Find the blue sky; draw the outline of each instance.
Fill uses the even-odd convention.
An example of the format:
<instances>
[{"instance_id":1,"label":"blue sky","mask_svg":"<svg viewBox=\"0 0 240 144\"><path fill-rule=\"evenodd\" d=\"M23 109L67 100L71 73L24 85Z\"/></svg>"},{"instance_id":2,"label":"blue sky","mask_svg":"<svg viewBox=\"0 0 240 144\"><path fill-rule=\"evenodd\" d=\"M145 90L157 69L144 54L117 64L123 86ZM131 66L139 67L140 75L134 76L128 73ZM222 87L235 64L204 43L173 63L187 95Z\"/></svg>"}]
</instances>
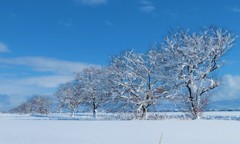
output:
<instances>
[{"instance_id":1,"label":"blue sky","mask_svg":"<svg viewBox=\"0 0 240 144\"><path fill-rule=\"evenodd\" d=\"M55 91L58 84L71 80L73 72L78 71L90 65L107 65L109 58L113 55L117 55L120 51L128 49L133 49L140 52L144 52L153 44L162 40L163 36L167 35L169 31L174 31L179 26L195 31L205 26L215 25L231 31L240 36L240 2L237 0L186 0L179 1L175 0L72 0L0 0L0 7L0 97L1 97L14 105L26 99L25 98L34 94L49 94ZM217 94L222 99L237 99L240 92L240 57L239 40L237 40L234 48L225 58L226 64L221 70L220 74L223 78L225 84Z\"/></svg>"}]
</instances>

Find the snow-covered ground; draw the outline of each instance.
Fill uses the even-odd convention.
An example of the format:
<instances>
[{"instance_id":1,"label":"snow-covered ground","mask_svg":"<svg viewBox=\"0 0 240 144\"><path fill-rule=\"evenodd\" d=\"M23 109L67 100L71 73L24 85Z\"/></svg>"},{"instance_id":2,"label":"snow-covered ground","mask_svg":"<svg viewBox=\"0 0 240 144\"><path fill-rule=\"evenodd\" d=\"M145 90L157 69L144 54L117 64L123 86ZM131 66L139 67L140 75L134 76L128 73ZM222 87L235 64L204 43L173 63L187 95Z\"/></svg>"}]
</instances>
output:
<instances>
[{"instance_id":1,"label":"snow-covered ground","mask_svg":"<svg viewBox=\"0 0 240 144\"><path fill-rule=\"evenodd\" d=\"M33 114L34 115L28 114L1 114L0 112L0 119L24 120L93 120L93 118L92 113L78 113L71 117L71 113L65 113L61 114L57 113L52 113L47 115ZM202 119L206 119L231 120L235 120L240 121L240 111L232 111L230 112L205 112L202 117ZM155 112L149 112L148 115L148 119L151 120L155 120L174 119L190 119L183 114L185 113L179 112L159 112L153 113ZM134 119L135 115L132 113L98 113L97 116L97 120L130 120Z\"/></svg>"},{"instance_id":2,"label":"snow-covered ground","mask_svg":"<svg viewBox=\"0 0 240 144\"><path fill-rule=\"evenodd\" d=\"M204 112L203 115L206 116L240 116L240 111L231 111L227 112L218 111L214 112Z\"/></svg>"},{"instance_id":3,"label":"snow-covered ground","mask_svg":"<svg viewBox=\"0 0 240 144\"><path fill-rule=\"evenodd\" d=\"M39 117L34 117L26 115L20 115L0 114L0 144L158 144L162 134L162 144L240 144L240 121L210 120L180 120L176 119L168 120L144 120L112 121L96 120L92 121L64 120L40 120Z\"/></svg>"}]
</instances>

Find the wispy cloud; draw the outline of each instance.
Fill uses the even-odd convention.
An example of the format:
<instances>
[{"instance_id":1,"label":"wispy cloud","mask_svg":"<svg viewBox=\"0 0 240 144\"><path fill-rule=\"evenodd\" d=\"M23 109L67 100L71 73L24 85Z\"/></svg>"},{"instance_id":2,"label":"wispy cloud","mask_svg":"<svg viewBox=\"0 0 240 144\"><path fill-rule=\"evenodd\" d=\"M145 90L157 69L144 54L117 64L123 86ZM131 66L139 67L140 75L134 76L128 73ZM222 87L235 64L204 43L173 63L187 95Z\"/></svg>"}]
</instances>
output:
<instances>
[{"instance_id":1,"label":"wispy cloud","mask_svg":"<svg viewBox=\"0 0 240 144\"><path fill-rule=\"evenodd\" d=\"M73 76L71 75L49 75L45 76L38 76L32 77L32 76L24 78L4 77L0 77L0 79L2 83L0 83L0 88L1 94L5 94L19 96L27 96L35 94L51 94L56 87L63 83L73 80Z\"/></svg>"},{"instance_id":2,"label":"wispy cloud","mask_svg":"<svg viewBox=\"0 0 240 144\"><path fill-rule=\"evenodd\" d=\"M220 86L220 87L214 98L216 100L229 100L240 99L240 75L226 75L224 76L223 77L222 82L222 86Z\"/></svg>"},{"instance_id":3,"label":"wispy cloud","mask_svg":"<svg viewBox=\"0 0 240 144\"><path fill-rule=\"evenodd\" d=\"M26 66L36 71L49 72L50 72L58 74L72 74L72 73L80 71L85 68L91 66L95 66L95 65L84 63L68 61L61 60L52 58L40 57L20 57L16 58L0 58L0 63L4 64L20 66Z\"/></svg>"},{"instance_id":4,"label":"wispy cloud","mask_svg":"<svg viewBox=\"0 0 240 144\"><path fill-rule=\"evenodd\" d=\"M40 86L36 84L32 84L28 82L28 79L30 78L26 78L26 82L24 79L20 79L11 77L0 77L0 82L1 80L0 86L0 90L1 94L5 94L9 97L10 101L9 107L13 107L17 105L18 105L24 101L30 96L37 94L47 95L51 95L54 92L55 88L42 86L42 85ZM34 82L37 83L37 82L38 81ZM6 108L6 105L5 106Z\"/></svg>"},{"instance_id":5,"label":"wispy cloud","mask_svg":"<svg viewBox=\"0 0 240 144\"><path fill-rule=\"evenodd\" d=\"M4 71L0 71L0 94L7 94L12 99L17 101L11 101L13 105L23 101L29 96L36 94L51 94L55 91L59 84L61 84L73 80L74 76L73 73L83 70L85 68L92 66L98 66L91 64L69 61L56 59L52 58L42 57L20 57L16 58L0 58L0 64L1 68L4 67Z\"/></svg>"},{"instance_id":6,"label":"wispy cloud","mask_svg":"<svg viewBox=\"0 0 240 144\"><path fill-rule=\"evenodd\" d=\"M16 84L25 85L35 85L40 87L49 88L55 88L60 84L71 81L73 80L73 76L71 75L50 75L46 76L31 77L20 79L19 79L15 82Z\"/></svg>"},{"instance_id":7,"label":"wispy cloud","mask_svg":"<svg viewBox=\"0 0 240 144\"><path fill-rule=\"evenodd\" d=\"M0 53L3 52L10 52L10 51L6 45L4 43L0 42Z\"/></svg>"},{"instance_id":8,"label":"wispy cloud","mask_svg":"<svg viewBox=\"0 0 240 144\"><path fill-rule=\"evenodd\" d=\"M240 13L240 7L234 6L236 7L231 7L230 10L231 11L235 13Z\"/></svg>"},{"instance_id":9,"label":"wispy cloud","mask_svg":"<svg viewBox=\"0 0 240 144\"><path fill-rule=\"evenodd\" d=\"M140 9L142 12L149 13L153 12L156 8L155 7L153 3L149 1L145 0L142 0L141 3Z\"/></svg>"},{"instance_id":10,"label":"wispy cloud","mask_svg":"<svg viewBox=\"0 0 240 144\"><path fill-rule=\"evenodd\" d=\"M45 87L37 85L24 82L24 79L21 79L9 77L4 77L6 78L1 77L0 80L1 80L0 87L1 94L6 94L10 96L18 97L22 99L23 99L34 94L51 94L53 92L53 88ZM27 78L26 79L27 81Z\"/></svg>"},{"instance_id":11,"label":"wispy cloud","mask_svg":"<svg viewBox=\"0 0 240 144\"><path fill-rule=\"evenodd\" d=\"M48 88L56 87L58 85L65 82L72 80L74 72L78 72L84 69L85 68L92 66L98 66L96 65L77 62L67 61L57 59L42 57L20 57L18 58L0 58L0 64L3 65L13 66L15 70L19 67L24 67L24 69L20 69L20 72L18 71L16 72L12 71L6 75L6 73L4 77L3 73L0 78L5 81L5 83L20 85L35 85ZM18 74L20 73L28 70L30 69L32 74L21 76ZM36 74L41 76L33 76L35 72L39 72ZM5 71L8 71L7 67Z\"/></svg>"},{"instance_id":12,"label":"wispy cloud","mask_svg":"<svg viewBox=\"0 0 240 144\"><path fill-rule=\"evenodd\" d=\"M94 6L107 4L108 1L106 0L74 0L74 1L83 5Z\"/></svg>"}]
</instances>

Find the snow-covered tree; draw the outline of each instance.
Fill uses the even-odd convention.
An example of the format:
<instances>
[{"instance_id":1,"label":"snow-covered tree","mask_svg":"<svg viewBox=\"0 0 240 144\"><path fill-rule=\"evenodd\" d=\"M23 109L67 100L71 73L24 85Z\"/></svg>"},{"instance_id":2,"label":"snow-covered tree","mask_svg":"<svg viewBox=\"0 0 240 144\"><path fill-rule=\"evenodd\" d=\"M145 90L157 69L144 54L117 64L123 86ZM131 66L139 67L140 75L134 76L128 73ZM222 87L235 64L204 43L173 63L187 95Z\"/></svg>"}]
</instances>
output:
<instances>
[{"instance_id":1,"label":"snow-covered tree","mask_svg":"<svg viewBox=\"0 0 240 144\"><path fill-rule=\"evenodd\" d=\"M58 89L54 95L55 95L58 101L59 106L60 110L60 114L64 107L66 107L71 111L72 115L73 116L80 104L83 100L83 84L76 81L71 81L73 82L70 82L60 85Z\"/></svg>"},{"instance_id":2,"label":"snow-covered tree","mask_svg":"<svg viewBox=\"0 0 240 144\"><path fill-rule=\"evenodd\" d=\"M49 97L38 95L35 96L29 100L29 102L31 106L31 111L34 113L47 114L51 112L51 99Z\"/></svg>"},{"instance_id":3,"label":"snow-covered tree","mask_svg":"<svg viewBox=\"0 0 240 144\"><path fill-rule=\"evenodd\" d=\"M55 98L56 96L57 104L59 106L57 106L59 110L59 111L61 115L63 110L67 105L67 101L66 103L67 96L65 92L67 89L66 85L64 84L60 84L56 91L53 95L54 95Z\"/></svg>"},{"instance_id":4,"label":"snow-covered tree","mask_svg":"<svg viewBox=\"0 0 240 144\"><path fill-rule=\"evenodd\" d=\"M94 119L95 117L96 119L97 110L99 107L106 103L110 98L111 90L111 86L109 85L109 81L107 72L105 68L91 67L89 68L87 68L80 72L76 73L75 77L76 81L77 81L83 84L84 102L89 105L92 109Z\"/></svg>"},{"instance_id":5,"label":"snow-covered tree","mask_svg":"<svg viewBox=\"0 0 240 144\"><path fill-rule=\"evenodd\" d=\"M156 52L159 54L158 61L165 62L165 65L168 69L169 77L174 79L171 81L175 81L175 86L172 90L173 92L173 96L181 96L183 100L189 115L194 119L199 118L204 109L208 104L211 91L216 88L219 84L217 77L215 77L214 72L219 69L222 64L221 59L224 54L228 52L233 45L235 38L233 34L227 31L219 29L213 28L209 28L197 33L191 33L187 31L181 30L176 33L170 35L164 39L164 42Z\"/></svg>"},{"instance_id":6,"label":"snow-covered tree","mask_svg":"<svg viewBox=\"0 0 240 144\"><path fill-rule=\"evenodd\" d=\"M136 53L132 51L127 51L120 54L122 55L113 57L110 64L109 71L112 75L112 80L114 84L115 88L114 87L115 96L118 101L124 101L127 105L131 105L135 111L139 114L142 119L147 119L147 114L148 108L155 105L157 101L162 95L165 91L164 89L163 78L161 74L161 67L158 67L156 64L155 54L150 51L146 54Z\"/></svg>"},{"instance_id":7,"label":"snow-covered tree","mask_svg":"<svg viewBox=\"0 0 240 144\"><path fill-rule=\"evenodd\" d=\"M42 114L47 114L51 112L51 99L49 97L40 95L36 95L32 97L27 101L15 108L11 110L10 111L10 112L15 113L25 113Z\"/></svg>"},{"instance_id":8,"label":"snow-covered tree","mask_svg":"<svg viewBox=\"0 0 240 144\"><path fill-rule=\"evenodd\" d=\"M31 113L31 106L29 102L25 102L23 103L18 106L14 108L9 111L11 113L23 113L24 114Z\"/></svg>"}]
</instances>

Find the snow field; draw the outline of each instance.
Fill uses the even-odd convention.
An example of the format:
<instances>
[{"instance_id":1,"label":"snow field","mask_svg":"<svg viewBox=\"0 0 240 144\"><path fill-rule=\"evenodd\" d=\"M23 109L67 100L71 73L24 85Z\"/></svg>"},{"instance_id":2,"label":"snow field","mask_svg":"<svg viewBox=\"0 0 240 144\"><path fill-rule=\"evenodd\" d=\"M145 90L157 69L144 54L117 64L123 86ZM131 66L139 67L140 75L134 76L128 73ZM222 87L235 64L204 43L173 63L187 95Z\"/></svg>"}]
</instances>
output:
<instances>
[{"instance_id":1,"label":"snow field","mask_svg":"<svg viewBox=\"0 0 240 144\"><path fill-rule=\"evenodd\" d=\"M162 140L162 144L240 144L240 121L207 120L198 120L194 121L190 120L170 120L152 121L148 120L144 121L135 120L125 121L83 121L61 120L63 121L55 120L14 120L0 119L0 144L158 144L162 133L163 135Z\"/></svg>"}]
</instances>

